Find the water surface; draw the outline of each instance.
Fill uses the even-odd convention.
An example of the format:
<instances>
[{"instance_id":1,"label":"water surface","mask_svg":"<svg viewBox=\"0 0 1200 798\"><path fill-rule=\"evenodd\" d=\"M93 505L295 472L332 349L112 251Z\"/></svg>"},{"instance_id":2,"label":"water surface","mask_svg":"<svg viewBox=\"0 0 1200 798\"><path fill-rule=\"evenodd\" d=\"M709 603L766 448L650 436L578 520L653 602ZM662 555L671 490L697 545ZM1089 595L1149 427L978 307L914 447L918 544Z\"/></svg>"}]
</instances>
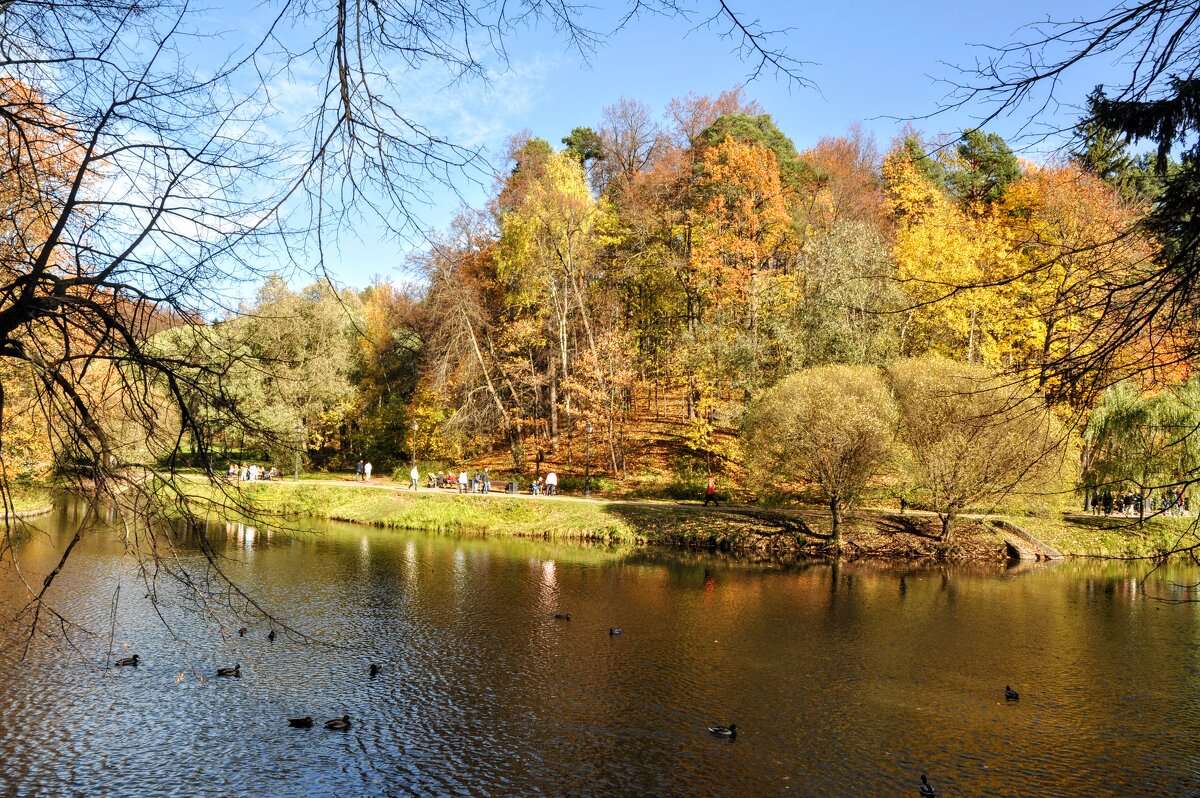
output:
<instances>
[{"instance_id":1,"label":"water surface","mask_svg":"<svg viewBox=\"0 0 1200 798\"><path fill-rule=\"evenodd\" d=\"M72 632L74 653L38 640L25 662L8 662L0 679L0 795L380 795L710 795L915 796L920 772L928 773L940 796L1061 796L1200 795L1200 626L1197 605L1154 600L1189 598L1195 570L1168 569L1146 576L1149 567L1088 562L1016 571L865 564L755 564L714 555L556 545L528 541L463 539L329 524L303 535L270 534L233 524L215 531L230 574L297 631L266 639L273 623L227 611L198 613L181 588L160 580L157 605L111 531L89 533L54 588L57 604L90 629L111 633L113 645ZM40 582L79 511L63 509L21 548L26 575ZM354 725L346 732L288 729L287 718L311 715L320 722L349 713ZM734 722L741 732L733 743L708 736L707 725ZM137 651L142 667L110 669L106 663ZM8 619L15 599L8 573L0 597ZM241 679L217 679L214 669L240 663ZM185 548L179 556L202 575L199 555ZM1023 693L1019 703L1003 700L1007 683ZM224 597L217 582L206 587L218 607ZM379 677L367 675L371 661L385 666Z\"/></svg>"}]
</instances>

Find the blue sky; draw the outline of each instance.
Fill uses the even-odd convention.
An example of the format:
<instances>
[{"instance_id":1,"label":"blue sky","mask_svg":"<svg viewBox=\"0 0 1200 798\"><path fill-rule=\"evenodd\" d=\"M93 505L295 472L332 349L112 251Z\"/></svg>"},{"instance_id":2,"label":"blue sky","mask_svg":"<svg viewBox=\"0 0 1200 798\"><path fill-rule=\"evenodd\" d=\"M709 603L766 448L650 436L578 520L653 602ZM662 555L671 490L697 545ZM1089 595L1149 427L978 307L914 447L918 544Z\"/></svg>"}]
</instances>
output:
<instances>
[{"instance_id":1,"label":"blue sky","mask_svg":"<svg viewBox=\"0 0 1200 798\"><path fill-rule=\"evenodd\" d=\"M984 109L977 106L920 120L937 111L957 73L951 64L968 66L987 55L982 45L1003 45L1028 34L1021 26L1048 18L1061 19L1108 10L1108 3L1017 0L1005 4L913 2L848 2L823 4L734 2L732 7L746 19L759 19L765 28L791 30L779 39L796 59L814 62L803 71L818 89L797 88L768 74L746 84L747 94L764 108L803 151L824 135L841 135L858 122L885 148L908 117L926 133L953 132L972 125ZM616 33L585 61L548 30L529 30L510 40L508 69L497 71L491 86L471 85L446 90L434 75L419 77L408 100L416 116L452 140L483 146L498 161L507 137L524 129L555 144L576 125L598 126L603 108L624 96L641 101L660 113L671 99L690 93L716 94L746 80L750 65L731 52L733 45L719 37L719 28L697 29L680 19L647 18ZM377 274L392 280L412 279L404 267L408 246L382 238L369 224L343 233L327 264L335 281L361 287ZM1080 104L1093 86L1104 81L1113 65L1097 61L1075 71L1058 91L1061 98ZM434 188L432 203L419 211L427 228L444 229L461 201L452 191ZM1022 117L998 120L987 128L999 133L1034 160L1045 160L1048 148L1035 137L1018 138ZM493 186L462 181L457 188L471 205L481 207ZM1059 108L1059 120L1067 124L1077 116L1078 108Z\"/></svg>"}]
</instances>

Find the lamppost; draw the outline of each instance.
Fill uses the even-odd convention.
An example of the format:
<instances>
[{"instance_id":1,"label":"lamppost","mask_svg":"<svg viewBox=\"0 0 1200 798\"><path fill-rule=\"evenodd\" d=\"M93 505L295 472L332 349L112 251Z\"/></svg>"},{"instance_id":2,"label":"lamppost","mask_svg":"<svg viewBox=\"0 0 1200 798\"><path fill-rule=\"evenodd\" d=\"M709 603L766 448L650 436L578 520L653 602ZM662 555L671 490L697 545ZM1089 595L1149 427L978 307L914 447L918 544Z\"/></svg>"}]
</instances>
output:
<instances>
[{"instance_id":1,"label":"lamppost","mask_svg":"<svg viewBox=\"0 0 1200 798\"><path fill-rule=\"evenodd\" d=\"M294 478L297 483L299 480L300 452L303 441L303 424L298 422L295 429L296 431L295 468L295 474Z\"/></svg>"},{"instance_id":2,"label":"lamppost","mask_svg":"<svg viewBox=\"0 0 1200 798\"><path fill-rule=\"evenodd\" d=\"M416 465L416 436L419 425L417 421L413 421L411 425L412 434L411 457L411 464L414 469Z\"/></svg>"},{"instance_id":3,"label":"lamppost","mask_svg":"<svg viewBox=\"0 0 1200 798\"><path fill-rule=\"evenodd\" d=\"M590 421L585 424L586 439L585 448L585 480L584 497L590 496L590 437L594 427Z\"/></svg>"}]
</instances>

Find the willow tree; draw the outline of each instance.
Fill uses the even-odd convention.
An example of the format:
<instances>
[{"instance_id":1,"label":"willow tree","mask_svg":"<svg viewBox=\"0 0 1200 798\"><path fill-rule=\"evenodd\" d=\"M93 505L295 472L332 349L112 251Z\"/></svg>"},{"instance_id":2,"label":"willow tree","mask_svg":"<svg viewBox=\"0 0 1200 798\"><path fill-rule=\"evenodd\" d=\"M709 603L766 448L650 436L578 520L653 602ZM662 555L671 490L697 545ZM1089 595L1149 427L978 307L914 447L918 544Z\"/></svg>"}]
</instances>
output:
<instances>
[{"instance_id":1,"label":"willow tree","mask_svg":"<svg viewBox=\"0 0 1200 798\"><path fill-rule=\"evenodd\" d=\"M1184 489L1200 475L1200 444L1195 433L1200 426L1200 387L1194 379L1180 385L1143 393L1132 382L1124 382L1107 389L1090 417L1084 432L1090 453L1089 473L1085 475L1091 486L1115 488L1132 485L1137 491L1142 517L1152 491Z\"/></svg>"}]
</instances>

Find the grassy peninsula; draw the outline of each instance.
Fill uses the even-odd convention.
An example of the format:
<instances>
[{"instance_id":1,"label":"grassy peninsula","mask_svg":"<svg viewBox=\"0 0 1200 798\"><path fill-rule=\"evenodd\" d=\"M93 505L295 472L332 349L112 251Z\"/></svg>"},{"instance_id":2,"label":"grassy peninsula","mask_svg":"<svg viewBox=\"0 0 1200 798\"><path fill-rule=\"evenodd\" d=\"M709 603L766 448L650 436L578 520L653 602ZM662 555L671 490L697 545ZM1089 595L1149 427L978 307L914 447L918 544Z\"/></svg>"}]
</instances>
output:
<instances>
[{"instance_id":1,"label":"grassy peninsula","mask_svg":"<svg viewBox=\"0 0 1200 798\"><path fill-rule=\"evenodd\" d=\"M590 499L568 496L533 498L500 494L462 495L449 491L406 491L389 482L371 484L304 481L300 483L242 483L233 489L233 499L197 485L213 513L244 512L282 522L307 517L364 524L384 528L419 530L450 534L527 537L551 540L713 549L765 554L820 555L829 553L830 528L827 512L815 507L763 508L742 506L706 508L695 502ZM988 517L965 518L955 546L948 551L939 544L936 517L918 512L901 516L893 510L865 508L854 512L845 523L843 556L992 561L1006 559L1005 536ZM1161 556L1195 539L1193 518L1149 519L1139 527L1136 518L1070 515L1052 518L1008 517L1008 521L1068 556L1131 558Z\"/></svg>"}]
</instances>

